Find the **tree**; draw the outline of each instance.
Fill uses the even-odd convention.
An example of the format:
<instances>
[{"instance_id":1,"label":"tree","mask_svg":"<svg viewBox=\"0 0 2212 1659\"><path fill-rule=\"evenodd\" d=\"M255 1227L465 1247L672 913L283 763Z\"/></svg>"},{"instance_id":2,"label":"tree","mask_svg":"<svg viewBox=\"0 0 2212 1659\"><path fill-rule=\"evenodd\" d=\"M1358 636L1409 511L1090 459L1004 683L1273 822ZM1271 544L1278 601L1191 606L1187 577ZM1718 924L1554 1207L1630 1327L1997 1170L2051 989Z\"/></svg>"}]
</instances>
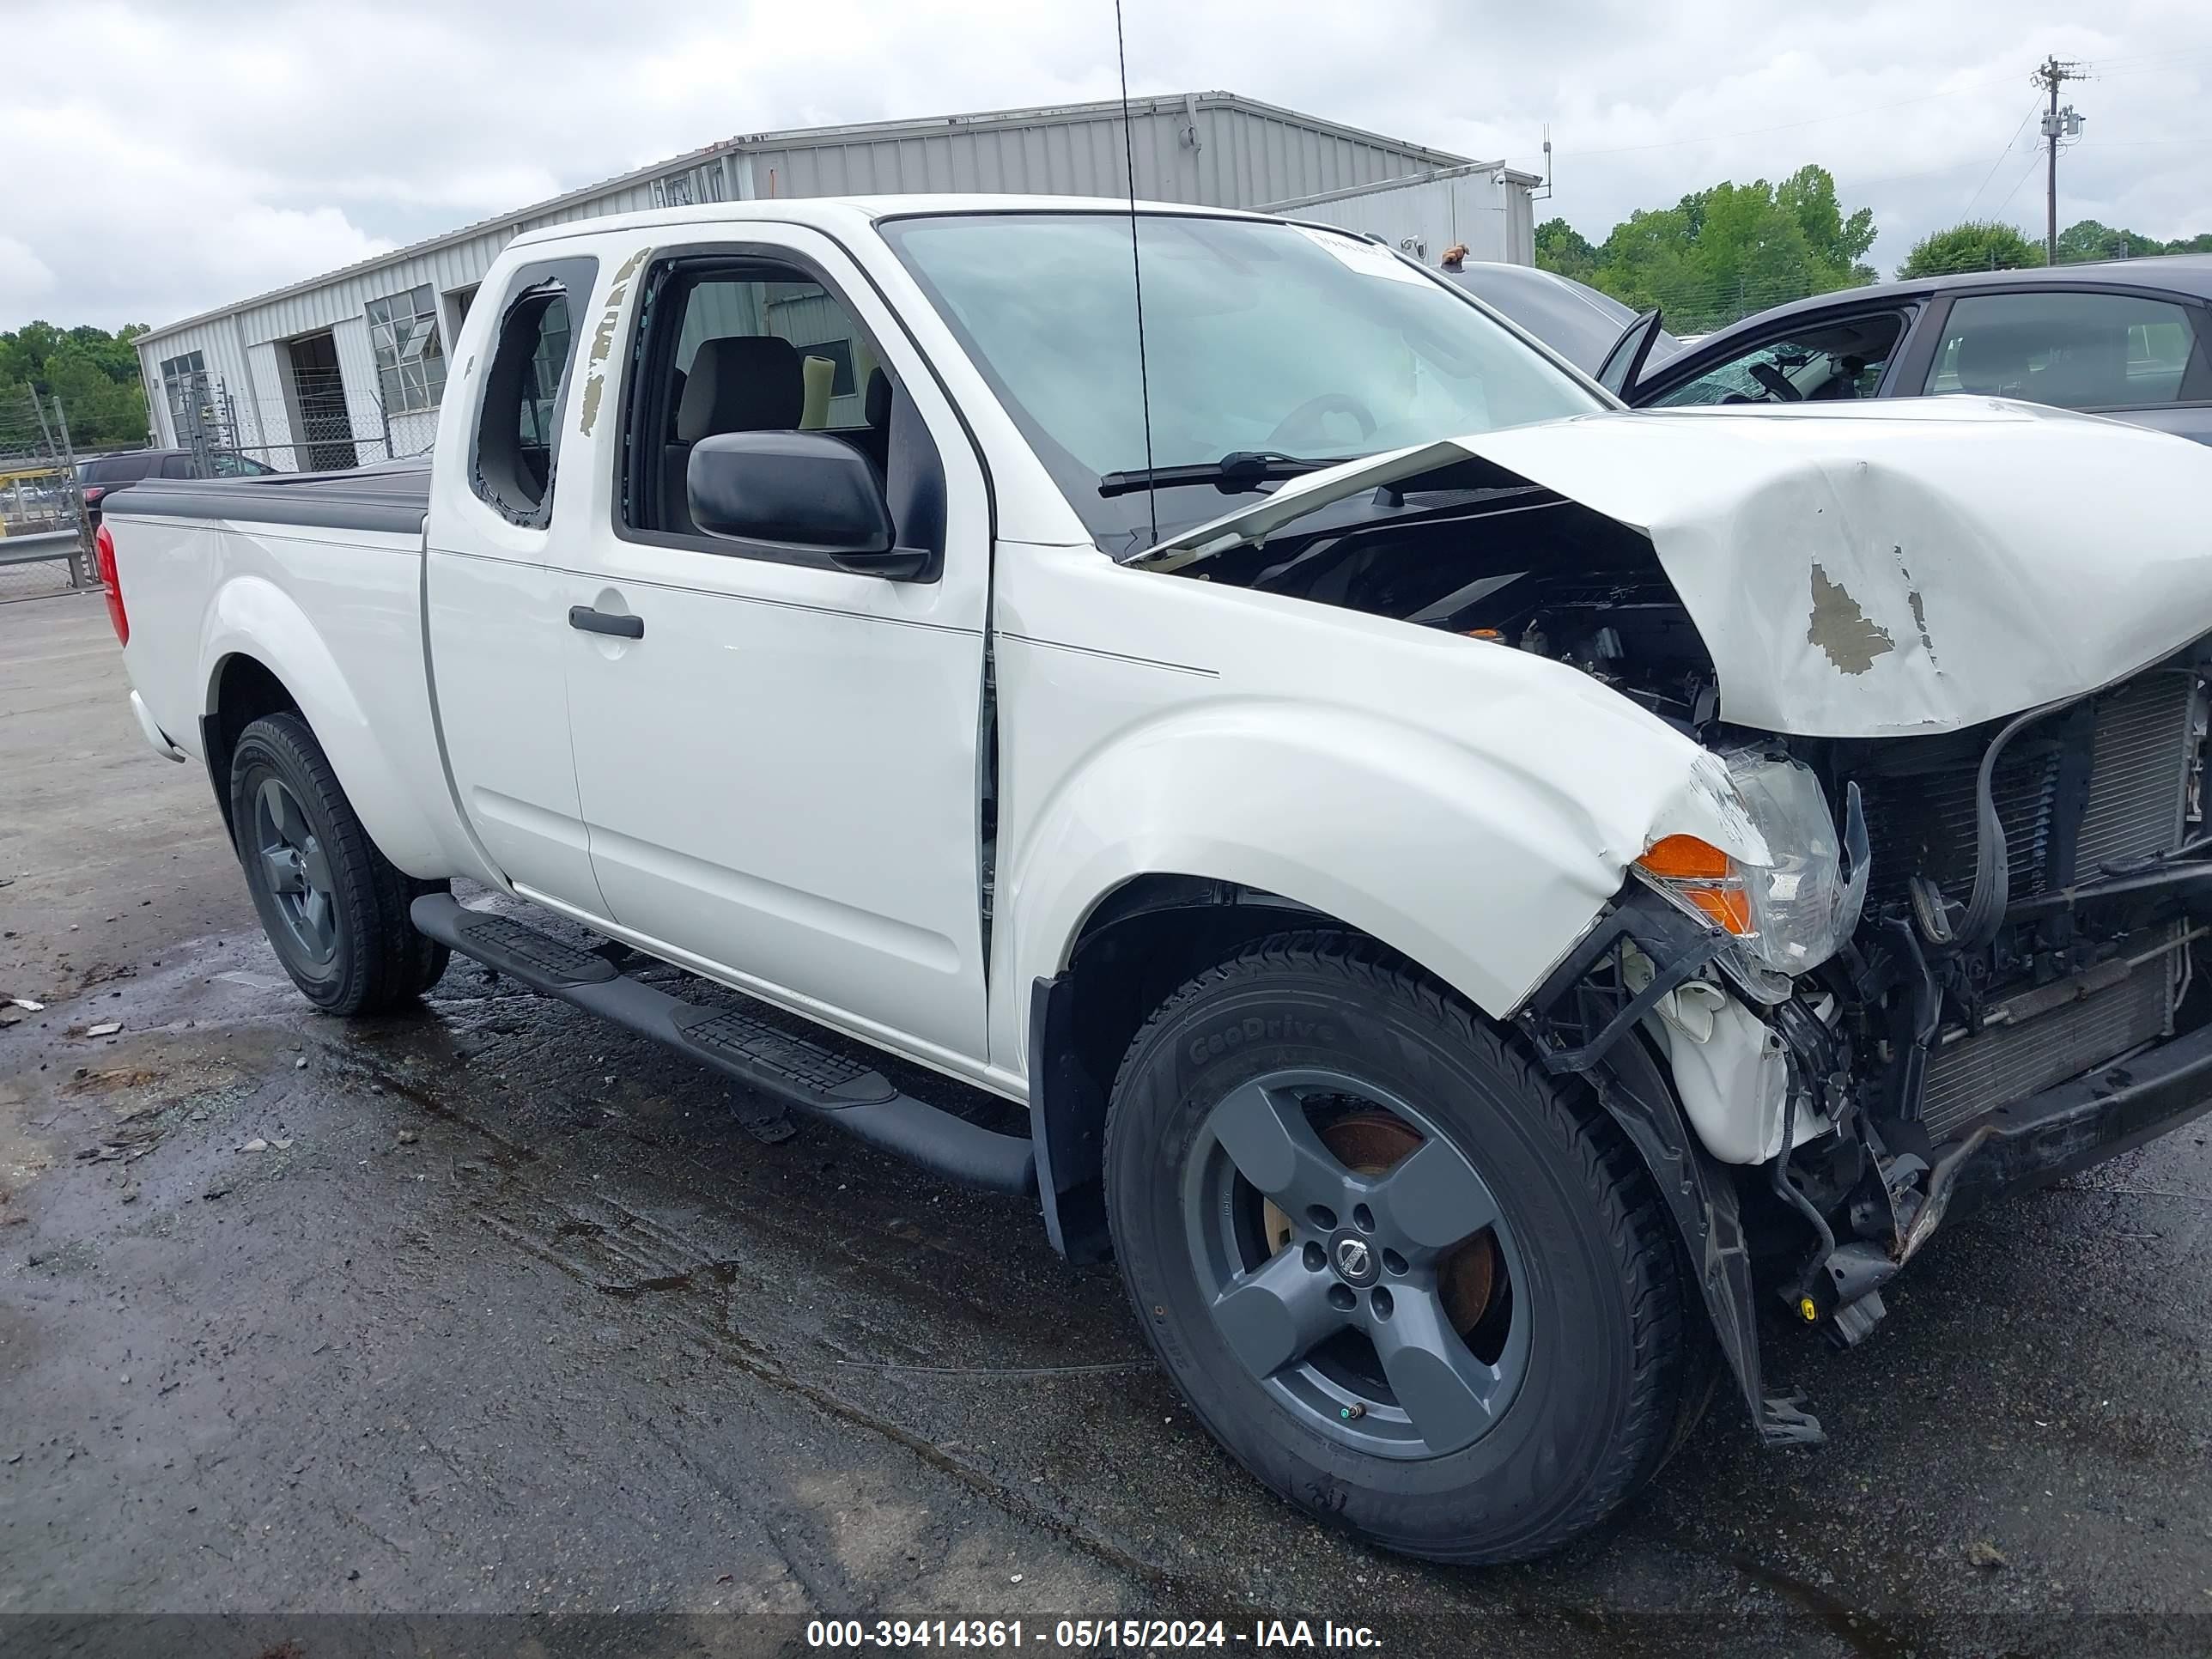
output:
<instances>
[{"instance_id":1,"label":"tree","mask_svg":"<svg viewBox=\"0 0 2212 1659\"><path fill-rule=\"evenodd\" d=\"M61 399L72 441L80 448L143 444L148 437L148 414L133 339L148 331L145 325L130 325L114 333L88 325L65 329L35 319L13 332L0 332L0 406L20 408L30 392Z\"/></svg>"},{"instance_id":2,"label":"tree","mask_svg":"<svg viewBox=\"0 0 2212 1659\"><path fill-rule=\"evenodd\" d=\"M1599 256L1597 248L1562 218L1555 218L1536 227L1534 234L1535 263L1539 267L1587 283L1597 269Z\"/></svg>"},{"instance_id":3,"label":"tree","mask_svg":"<svg viewBox=\"0 0 2212 1659\"><path fill-rule=\"evenodd\" d=\"M2212 233L2162 242L2129 229L2111 228L2094 220L2082 220L2063 229L2057 238L2058 262L2062 264L2094 260L2143 258L2165 254L2212 252Z\"/></svg>"},{"instance_id":4,"label":"tree","mask_svg":"<svg viewBox=\"0 0 2212 1659\"><path fill-rule=\"evenodd\" d=\"M1863 262L1876 235L1871 210L1843 210L1832 176L1823 167L1808 165L1775 185L1761 179L1742 185L1728 181L1684 197L1671 208L1640 210L1613 227L1602 246L1595 248L1562 221L1551 221L1538 232L1538 264L1591 283L1640 310L1658 305L1678 332L1707 329L1768 305L1873 280L1875 273Z\"/></svg>"},{"instance_id":5,"label":"tree","mask_svg":"<svg viewBox=\"0 0 2212 1659\"><path fill-rule=\"evenodd\" d=\"M2045 263L2044 249L2013 226L1993 221L1971 221L1929 234L1914 246L1896 274L1901 279L1972 271L2039 266Z\"/></svg>"},{"instance_id":6,"label":"tree","mask_svg":"<svg viewBox=\"0 0 2212 1659\"><path fill-rule=\"evenodd\" d=\"M1816 261L1828 271L1849 271L1852 285L1876 280L1876 272L1863 260L1877 236L1871 209L1861 207L1846 218L1842 212L1832 177L1823 167L1808 164L1784 181L1776 192L1777 205L1796 219Z\"/></svg>"}]
</instances>

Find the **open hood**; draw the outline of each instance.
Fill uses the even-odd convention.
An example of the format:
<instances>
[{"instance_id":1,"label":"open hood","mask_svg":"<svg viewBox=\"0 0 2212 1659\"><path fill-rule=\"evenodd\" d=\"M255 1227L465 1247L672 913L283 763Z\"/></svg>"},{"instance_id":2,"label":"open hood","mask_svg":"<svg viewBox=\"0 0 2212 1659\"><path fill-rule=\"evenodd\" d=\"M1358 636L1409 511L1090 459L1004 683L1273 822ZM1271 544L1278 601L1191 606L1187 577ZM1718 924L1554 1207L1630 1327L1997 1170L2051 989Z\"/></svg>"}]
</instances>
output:
<instances>
[{"instance_id":1,"label":"open hood","mask_svg":"<svg viewBox=\"0 0 2212 1659\"><path fill-rule=\"evenodd\" d=\"M1323 507L1383 485L1418 491L1420 476L1474 457L1645 534L1712 657L1725 720L1753 728L1804 735L1875 738L1969 726L2120 680L2212 631L2212 448L2146 428L2007 400L1959 397L1777 409L1735 407L1612 412L1438 441L1297 477L1250 505L1139 553L1130 563L1169 571L1267 537Z\"/></svg>"}]
</instances>

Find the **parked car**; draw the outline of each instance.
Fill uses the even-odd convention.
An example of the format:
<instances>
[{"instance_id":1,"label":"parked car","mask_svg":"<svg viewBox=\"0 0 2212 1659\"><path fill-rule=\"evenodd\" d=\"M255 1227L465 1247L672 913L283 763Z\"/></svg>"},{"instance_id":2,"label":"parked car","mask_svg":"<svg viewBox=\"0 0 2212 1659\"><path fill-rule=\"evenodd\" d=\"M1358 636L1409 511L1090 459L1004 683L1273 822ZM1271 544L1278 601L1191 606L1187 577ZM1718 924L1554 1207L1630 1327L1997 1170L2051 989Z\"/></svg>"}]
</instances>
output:
<instances>
[{"instance_id":1,"label":"parked car","mask_svg":"<svg viewBox=\"0 0 2212 1659\"><path fill-rule=\"evenodd\" d=\"M1761 1306L1847 1344L1875 1327L1884 1285L1968 1201L2088 1164L2204 1111L2212 1091L2212 989L2189 969L2212 898L2199 776L2212 628L2212 453L2157 433L2008 402L1631 412L1466 295L1367 241L1261 216L1052 198L755 201L565 224L512 240L456 341L433 465L314 479L145 482L111 499L98 552L140 726L159 753L206 766L276 956L316 1007L366 1015L421 996L457 951L939 1173L1037 1202L1049 1243L1078 1262L1117 1257L1139 1328L1205 1426L1285 1500L1399 1550L1460 1562L1526 1558L1583 1533L1646 1481L1700 1412L1717 1365L1764 1443L1819 1438L1817 1421L1763 1381ZM1131 216L1141 218L1146 374L1135 359ZM855 367L846 396L808 359ZM1876 1410L1914 1409L1884 1376Z\"/></svg>"},{"instance_id":2,"label":"parked car","mask_svg":"<svg viewBox=\"0 0 2212 1659\"><path fill-rule=\"evenodd\" d=\"M2010 398L2105 415L2212 443L2212 256L2176 255L2132 260L1948 276L1852 289L1773 307L1702 338L1694 348L1668 356L1656 351L1635 376L1626 400L1641 408L1723 404L1831 403L1848 399L1912 398L1956 392Z\"/></svg>"},{"instance_id":3,"label":"parked car","mask_svg":"<svg viewBox=\"0 0 2212 1659\"><path fill-rule=\"evenodd\" d=\"M96 526L101 520L101 501L111 493L150 477L186 480L201 475L191 451L184 447L117 452L78 461L76 473L90 521ZM219 477L250 477L269 476L277 470L256 459L227 449L212 452L213 475Z\"/></svg>"},{"instance_id":4,"label":"parked car","mask_svg":"<svg viewBox=\"0 0 2212 1659\"><path fill-rule=\"evenodd\" d=\"M1618 300L1575 279L1534 266L1498 262L1467 262L1457 270L1440 270L1437 275L1461 285L1590 375L1600 376L1609 355L1638 319L1638 313ZM1652 367L1667 361L1682 348L1680 342L1661 330L1645 356Z\"/></svg>"}]
</instances>

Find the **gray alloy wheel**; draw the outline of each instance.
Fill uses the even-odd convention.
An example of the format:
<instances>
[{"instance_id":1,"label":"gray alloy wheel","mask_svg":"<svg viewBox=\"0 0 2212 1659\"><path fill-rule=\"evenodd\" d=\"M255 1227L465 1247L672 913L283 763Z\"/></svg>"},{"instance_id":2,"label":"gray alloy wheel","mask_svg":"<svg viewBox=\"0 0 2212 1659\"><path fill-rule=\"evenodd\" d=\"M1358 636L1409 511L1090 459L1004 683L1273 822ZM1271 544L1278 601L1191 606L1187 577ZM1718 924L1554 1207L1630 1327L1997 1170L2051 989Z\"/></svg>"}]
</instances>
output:
<instances>
[{"instance_id":1,"label":"gray alloy wheel","mask_svg":"<svg viewBox=\"0 0 2212 1659\"><path fill-rule=\"evenodd\" d=\"M1102 1152L1107 1219L1138 1323L1200 1422L1259 1479L1316 1518L1407 1553L1463 1564L1524 1560L1599 1525L1649 1479L1705 1397L1693 1353L1709 1342L1685 1293L1679 1246L1642 1160L1600 1103L1576 1085L1551 1079L1506 1029L1371 939L1313 929L1264 938L1194 977L1160 1006L1131 1042L1111 1091Z\"/></svg>"},{"instance_id":2,"label":"gray alloy wheel","mask_svg":"<svg viewBox=\"0 0 2212 1659\"><path fill-rule=\"evenodd\" d=\"M1524 1277L1518 1249L1493 1194L1471 1161L1425 1113L1388 1091L1336 1070L1306 1068L1268 1073L1237 1085L1206 1115L1186 1183L1185 1212L1192 1257L1212 1318L1230 1348L1289 1412L1348 1447L1384 1457L1419 1458L1460 1450L1481 1438L1510 1406L1528 1370L1530 1319L1513 1317L1510 1286Z\"/></svg>"},{"instance_id":3,"label":"gray alloy wheel","mask_svg":"<svg viewBox=\"0 0 2212 1659\"><path fill-rule=\"evenodd\" d=\"M336 957L338 945L337 902L329 857L291 788L280 777L267 777L255 794L251 835L276 914L305 966L324 968Z\"/></svg>"}]
</instances>

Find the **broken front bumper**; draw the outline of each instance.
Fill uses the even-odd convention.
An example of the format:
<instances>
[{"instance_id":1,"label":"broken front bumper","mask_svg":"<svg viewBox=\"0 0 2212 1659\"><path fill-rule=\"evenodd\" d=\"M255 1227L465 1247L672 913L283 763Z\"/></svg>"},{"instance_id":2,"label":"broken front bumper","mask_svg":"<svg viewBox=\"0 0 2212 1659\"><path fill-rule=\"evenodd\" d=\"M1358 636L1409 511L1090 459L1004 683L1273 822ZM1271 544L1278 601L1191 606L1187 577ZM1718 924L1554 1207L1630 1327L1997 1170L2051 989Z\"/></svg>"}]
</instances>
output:
<instances>
[{"instance_id":1,"label":"broken front bumper","mask_svg":"<svg viewBox=\"0 0 2212 1659\"><path fill-rule=\"evenodd\" d=\"M2134 1056L1996 1109L1953 1146L1939 1149L1938 1168L1957 1158L1952 1206L1984 1200L2001 1192L2034 1187L2087 1168L2159 1137L2212 1109L2212 1024L2207 1024Z\"/></svg>"},{"instance_id":2,"label":"broken front bumper","mask_svg":"<svg viewBox=\"0 0 2212 1659\"><path fill-rule=\"evenodd\" d=\"M1723 955L1726 939L1632 886L1530 1000L1520 1019L1552 1073L1582 1077L1637 1146L1666 1201L1693 1266L1712 1327L1767 1444L1800 1443L1821 1438L1818 1421L1762 1389L1754 1273L1741 1208L1753 1186L1766 1186L1807 1216L1820 1241L1794 1282L1781 1285L1788 1305L1844 1342L1856 1341L1881 1315L1878 1291L1952 1215L2003 1192L2039 1186L2140 1146L2212 1109L2212 1024L1980 1115L1921 1158L1887 1155L1870 1124L1839 1118L1844 1165L1863 1172L1831 1188L1853 1191L1888 1224L1852 1229L1840 1243L1817 1206L1770 1160L1759 1170L1720 1163L1693 1133L1652 1044L1634 1036L1661 998ZM1787 1020L1796 1073L1818 1077L1830 1066L1817 1020ZM1649 960L1654 972L1640 987L1624 969L1630 948ZM1841 1231L1849 1206L1832 1208Z\"/></svg>"}]
</instances>

